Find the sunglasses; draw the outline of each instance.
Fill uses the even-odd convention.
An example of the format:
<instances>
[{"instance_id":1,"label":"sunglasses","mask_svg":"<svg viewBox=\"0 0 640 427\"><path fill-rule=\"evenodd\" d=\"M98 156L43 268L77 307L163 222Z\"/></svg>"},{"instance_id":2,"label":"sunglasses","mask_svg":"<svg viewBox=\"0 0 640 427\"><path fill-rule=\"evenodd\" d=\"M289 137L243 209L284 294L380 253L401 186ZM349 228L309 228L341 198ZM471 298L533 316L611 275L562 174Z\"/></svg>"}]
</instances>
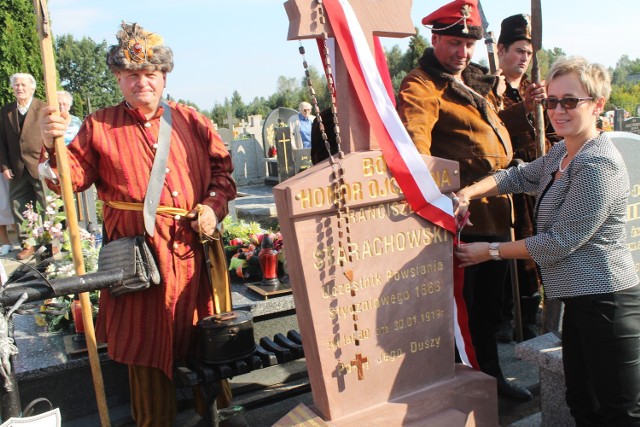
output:
<instances>
[{"instance_id":1,"label":"sunglasses","mask_svg":"<svg viewBox=\"0 0 640 427\"><path fill-rule=\"evenodd\" d=\"M580 102L587 100L593 100L593 97L586 97L582 98L574 97L567 97L560 99L553 97L549 98L545 98L540 101L542 106L546 109L555 110L559 103L563 109L568 110L575 109Z\"/></svg>"}]
</instances>

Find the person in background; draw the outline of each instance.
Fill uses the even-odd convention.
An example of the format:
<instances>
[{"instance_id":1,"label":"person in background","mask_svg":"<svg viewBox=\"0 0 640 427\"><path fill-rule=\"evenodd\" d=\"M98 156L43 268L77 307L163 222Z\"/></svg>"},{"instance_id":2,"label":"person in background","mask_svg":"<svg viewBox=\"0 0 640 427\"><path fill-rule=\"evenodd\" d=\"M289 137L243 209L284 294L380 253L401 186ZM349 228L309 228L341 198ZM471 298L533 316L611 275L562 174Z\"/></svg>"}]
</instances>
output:
<instances>
[{"instance_id":1,"label":"person in background","mask_svg":"<svg viewBox=\"0 0 640 427\"><path fill-rule=\"evenodd\" d=\"M24 221L23 213L26 209L26 204L38 202L42 208L46 207L45 194L43 185L39 178L38 167L40 155L43 145L43 140L38 122L41 109L45 107L45 103L34 97L36 82L32 74L22 73L16 73L9 78L16 100L5 105L0 111L0 166L4 179L8 181L12 212L15 223L20 224ZM22 251L15 256L19 260L25 260L31 258L35 252L35 248L24 243L27 237L21 234Z\"/></svg>"},{"instance_id":2,"label":"person in background","mask_svg":"<svg viewBox=\"0 0 640 427\"><path fill-rule=\"evenodd\" d=\"M13 246L8 231L8 225L13 225L15 221L12 214L11 207L9 188L8 182L4 178L0 178L0 256L5 256L9 254L13 248Z\"/></svg>"},{"instance_id":3,"label":"person in background","mask_svg":"<svg viewBox=\"0 0 640 427\"><path fill-rule=\"evenodd\" d=\"M534 108L529 93L528 100L504 111L500 111L500 100L495 91L500 81L485 68L471 62L476 43L483 35L477 0L455 0L425 17L421 22L431 27L433 47L426 48L416 68L407 75L401 84L399 92L398 113L409 134L420 153L457 161L459 165L461 186L468 185L507 166L513 156L509 133L531 127L525 115ZM479 367L483 372L497 379L498 393L502 396L523 401L533 398L527 389L507 380L500 367L496 337L500 320L502 293L508 270L507 262L495 263L483 263L464 270L464 298L468 313L470 333ZM463 228L462 241L509 240L510 202L506 196L487 198L474 202L470 209L474 217L473 224ZM536 96L543 96L543 89L534 91Z\"/></svg>"},{"instance_id":4,"label":"person in background","mask_svg":"<svg viewBox=\"0 0 640 427\"><path fill-rule=\"evenodd\" d=\"M518 14L506 18L502 21L498 45L499 66L505 79L506 87L503 98L503 108L509 108L524 101L527 89L530 85L537 86L528 80L526 73L533 56L533 49L531 39L531 20L528 15ZM537 318L541 297L539 290L541 285L537 268L533 260L517 260L517 274L520 298L523 334L524 341L538 335ZM535 197L527 194L512 195L514 214L514 233L517 240L533 235L534 230L533 214ZM533 125L518 132L509 132L514 154L514 161L532 162L537 156L537 145ZM502 312L502 320L497 336L499 341L508 342L514 339L512 286L510 276L505 284ZM546 152L558 139L547 119L546 138Z\"/></svg>"},{"instance_id":5,"label":"person in background","mask_svg":"<svg viewBox=\"0 0 640 427\"><path fill-rule=\"evenodd\" d=\"M176 388L173 379L175 363L196 354L196 322L213 314L212 288L205 267L205 255L199 232L212 236L228 211L228 202L236 197L236 186L231 175L233 169L231 157L209 119L186 105L161 101L168 74L173 68L173 53L158 34L149 32L138 25L124 23L116 36L119 43L108 49L107 63L117 80L124 99L120 104L96 111L86 118L78 134L67 148L74 192L83 191L95 182L99 198L105 202L103 213L106 240L144 235L156 254L163 283L140 292L113 297L107 292L101 292L96 334L98 341L107 342L109 355L114 360L128 365L131 395L132 417L138 427L172 427L177 413ZM142 209L157 148L161 118L167 107L171 112L170 145L153 236L146 235ZM57 166L52 146L54 138L65 136L67 121L52 107L45 107L41 124L49 159L40 166L50 187L57 190Z\"/></svg>"},{"instance_id":6,"label":"person in background","mask_svg":"<svg viewBox=\"0 0 640 427\"><path fill-rule=\"evenodd\" d=\"M532 192L537 195L535 214L536 234L513 242L477 242L460 245L456 250L456 256L465 267L500 259L533 259L540 268L546 298L563 300L565 306L562 324L562 350L566 387L566 400L577 426L640 426L640 286L633 259L626 243L627 204L630 192L629 176L623 159L606 133L597 130L596 121L603 109L611 92L610 76L604 66L590 63L583 58L574 57L558 60L552 65L546 80L548 98L542 100L555 131L563 140L555 144L545 156L534 161L501 171L459 191L456 215L463 215L473 200L500 194Z\"/></svg>"},{"instance_id":7,"label":"person in background","mask_svg":"<svg viewBox=\"0 0 640 427\"><path fill-rule=\"evenodd\" d=\"M299 105L299 113L291 117L289 123L293 148L299 149L306 148L311 148L311 126L316 116L311 115L311 104L307 102L301 102Z\"/></svg>"},{"instance_id":8,"label":"person in background","mask_svg":"<svg viewBox=\"0 0 640 427\"><path fill-rule=\"evenodd\" d=\"M66 146L70 143L78 132L82 124L82 120L74 115L70 114L70 109L73 103L73 96L67 91L57 91L60 114L67 122L67 131L65 132L64 139Z\"/></svg>"}]
</instances>

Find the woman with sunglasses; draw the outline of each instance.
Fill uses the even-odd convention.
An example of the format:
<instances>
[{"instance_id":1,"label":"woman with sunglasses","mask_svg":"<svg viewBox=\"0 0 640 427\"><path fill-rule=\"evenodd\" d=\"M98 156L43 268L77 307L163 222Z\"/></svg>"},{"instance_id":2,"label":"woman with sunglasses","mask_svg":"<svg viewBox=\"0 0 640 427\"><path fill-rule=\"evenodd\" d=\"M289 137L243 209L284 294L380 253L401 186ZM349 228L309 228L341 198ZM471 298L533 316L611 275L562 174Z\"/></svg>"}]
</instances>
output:
<instances>
[{"instance_id":1,"label":"woman with sunglasses","mask_svg":"<svg viewBox=\"0 0 640 427\"><path fill-rule=\"evenodd\" d=\"M577 426L640 426L640 286L631 255L625 244L625 227L630 186L628 174L623 160L606 133L597 131L596 122L611 92L610 78L603 66L588 63L584 58L567 58L554 63L547 77L547 97L542 102L556 131L564 140L556 143L546 155L532 162L501 171L459 191L457 197L456 215L465 215L470 200L505 193L536 193L536 234L522 240L503 243L480 242L461 245L455 252L463 267L493 259L533 259L540 268L546 298L562 300L565 304L562 331L563 362L566 381L566 399Z\"/></svg>"}]
</instances>

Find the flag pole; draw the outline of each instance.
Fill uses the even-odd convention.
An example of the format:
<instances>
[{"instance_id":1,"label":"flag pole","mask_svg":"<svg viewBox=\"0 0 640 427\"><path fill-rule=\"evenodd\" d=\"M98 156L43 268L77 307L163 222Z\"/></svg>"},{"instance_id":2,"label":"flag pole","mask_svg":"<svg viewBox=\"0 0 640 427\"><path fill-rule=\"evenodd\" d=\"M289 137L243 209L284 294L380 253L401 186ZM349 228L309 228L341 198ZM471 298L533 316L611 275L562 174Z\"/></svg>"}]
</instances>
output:
<instances>
[{"instance_id":1,"label":"flag pole","mask_svg":"<svg viewBox=\"0 0 640 427\"><path fill-rule=\"evenodd\" d=\"M55 152L57 163L62 196L70 239L74 267L76 275L85 275L85 270L79 228L72 187L67 152L63 137L57 137L54 141ZM44 82L48 106L58 106L57 91L57 76L53 51L53 46L46 0L33 0L36 17L36 22L40 43L43 66ZM79 293L86 340L98 409L102 427L110 427L110 423L97 347L90 300L87 292Z\"/></svg>"}]
</instances>

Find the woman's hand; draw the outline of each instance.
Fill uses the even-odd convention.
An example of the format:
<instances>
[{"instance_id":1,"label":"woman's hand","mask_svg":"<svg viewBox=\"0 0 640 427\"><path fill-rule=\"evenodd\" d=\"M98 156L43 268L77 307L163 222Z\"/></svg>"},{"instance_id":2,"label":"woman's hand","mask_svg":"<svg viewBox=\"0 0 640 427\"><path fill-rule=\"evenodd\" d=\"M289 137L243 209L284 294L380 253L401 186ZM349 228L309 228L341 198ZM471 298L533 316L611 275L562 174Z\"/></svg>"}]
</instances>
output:
<instances>
[{"instance_id":1,"label":"woman's hand","mask_svg":"<svg viewBox=\"0 0 640 427\"><path fill-rule=\"evenodd\" d=\"M452 197L454 214L456 218L456 223L460 229L466 225L473 225L468 219L468 215L469 201L468 197L465 195L463 190L460 190L457 194L453 192L453 199ZM464 219L466 216L466 220Z\"/></svg>"},{"instance_id":2,"label":"woman's hand","mask_svg":"<svg viewBox=\"0 0 640 427\"><path fill-rule=\"evenodd\" d=\"M466 267L493 259L492 258L489 253L489 242L475 242L473 243L460 244L454 248L454 253L459 261L458 267Z\"/></svg>"}]
</instances>

